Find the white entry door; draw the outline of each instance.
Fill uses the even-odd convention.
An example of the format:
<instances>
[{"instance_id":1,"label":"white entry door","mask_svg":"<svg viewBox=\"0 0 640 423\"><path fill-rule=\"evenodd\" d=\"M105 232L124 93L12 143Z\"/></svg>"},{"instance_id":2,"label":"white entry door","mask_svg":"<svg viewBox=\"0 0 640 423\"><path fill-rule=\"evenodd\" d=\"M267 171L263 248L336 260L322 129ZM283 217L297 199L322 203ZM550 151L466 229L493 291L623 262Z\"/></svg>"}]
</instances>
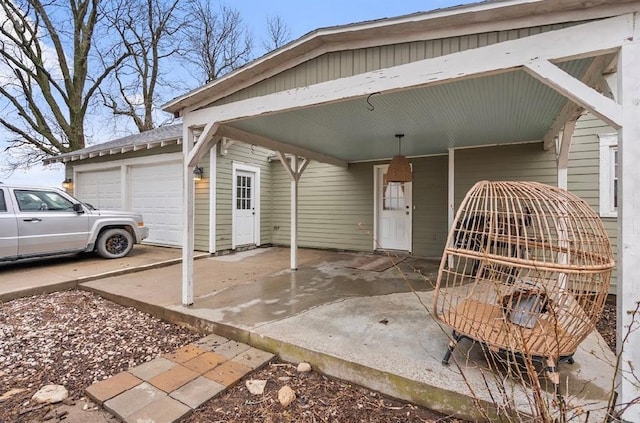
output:
<instances>
[{"instance_id":1,"label":"white entry door","mask_svg":"<svg viewBox=\"0 0 640 423\"><path fill-rule=\"evenodd\" d=\"M240 246L252 244L256 244L256 196L256 173L251 171L235 169L234 174L234 189L233 202L234 216L233 223L233 248Z\"/></svg>"},{"instance_id":2,"label":"white entry door","mask_svg":"<svg viewBox=\"0 0 640 423\"><path fill-rule=\"evenodd\" d=\"M376 240L376 248L409 251L411 251L412 217L412 182L407 183L387 182L386 177L387 165L375 167L376 211L376 228L375 232Z\"/></svg>"}]
</instances>

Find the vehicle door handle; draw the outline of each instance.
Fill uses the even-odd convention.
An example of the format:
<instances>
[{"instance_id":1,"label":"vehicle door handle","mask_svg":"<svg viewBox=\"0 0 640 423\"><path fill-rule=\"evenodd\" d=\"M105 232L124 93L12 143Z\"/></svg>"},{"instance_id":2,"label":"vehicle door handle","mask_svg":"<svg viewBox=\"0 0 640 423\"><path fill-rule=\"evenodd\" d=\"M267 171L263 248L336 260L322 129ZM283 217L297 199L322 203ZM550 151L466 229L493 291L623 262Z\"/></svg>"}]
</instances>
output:
<instances>
[{"instance_id":1,"label":"vehicle door handle","mask_svg":"<svg viewBox=\"0 0 640 423\"><path fill-rule=\"evenodd\" d=\"M27 218L22 220L25 222L40 222L43 220L39 218Z\"/></svg>"}]
</instances>

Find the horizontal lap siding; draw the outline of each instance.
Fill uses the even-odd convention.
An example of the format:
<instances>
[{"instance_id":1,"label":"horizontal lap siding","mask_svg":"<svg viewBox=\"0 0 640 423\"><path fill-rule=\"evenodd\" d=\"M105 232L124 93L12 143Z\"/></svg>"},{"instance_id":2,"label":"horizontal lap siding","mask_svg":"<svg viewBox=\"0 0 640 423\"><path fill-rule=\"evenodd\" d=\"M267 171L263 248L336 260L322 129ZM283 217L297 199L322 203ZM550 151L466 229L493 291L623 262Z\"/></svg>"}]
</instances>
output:
<instances>
[{"instance_id":1,"label":"horizontal lap siding","mask_svg":"<svg viewBox=\"0 0 640 423\"><path fill-rule=\"evenodd\" d=\"M463 149L455 151L455 204L456 210L469 189L477 182L483 180L494 180L534 181L557 186L557 171L554 150L544 151L541 143L530 143L497 147Z\"/></svg>"},{"instance_id":2,"label":"horizontal lap siding","mask_svg":"<svg viewBox=\"0 0 640 423\"><path fill-rule=\"evenodd\" d=\"M203 177L201 181L195 181L195 199L194 206L195 250L209 252L210 204L210 184L211 180L210 157L210 153L207 153L204 157L200 159L198 166L203 168Z\"/></svg>"},{"instance_id":3,"label":"horizontal lap siding","mask_svg":"<svg viewBox=\"0 0 640 423\"><path fill-rule=\"evenodd\" d=\"M228 149L228 153L223 156L218 155L217 162L217 170L216 233L216 251L232 249L232 186L232 163L235 162L260 167L261 197L260 201L261 217L260 224L261 228L260 239L261 244L271 244L271 179L271 166L267 158L273 153L264 148L235 141Z\"/></svg>"},{"instance_id":4,"label":"horizontal lap siding","mask_svg":"<svg viewBox=\"0 0 640 423\"><path fill-rule=\"evenodd\" d=\"M448 158L444 156L426 158L411 159L414 179L412 189L414 209L413 214L413 255L420 257L441 257L448 233L447 222L447 194Z\"/></svg>"},{"instance_id":5,"label":"horizontal lap siding","mask_svg":"<svg viewBox=\"0 0 640 423\"><path fill-rule=\"evenodd\" d=\"M569 154L568 175L568 189L585 200L598 214L600 205L599 192L599 148L600 144L598 134L607 134L616 133L616 130L589 113L582 115L576 125ZM617 218L602 218L604 226L611 241L614 254L617 258L618 237ZM610 293L615 293L617 277L615 268Z\"/></svg>"},{"instance_id":6,"label":"horizontal lap siding","mask_svg":"<svg viewBox=\"0 0 640 423\"><path fill-rule=\"evenodd\" d=\"M485 46L536 34L564 28L573 24L560 24L555 25L477 34L441 39L421 41L327 53L253 85L216 102L214 104L224 104L278 92L381 69Z\"/></svg>"},{"instance_id":7,"label":"horizontal lap siding","mask_svg":"<svg viewBox=\"0 0 640 423\"><path fill-rule=\"evenodd\" d=\"M298 222L298 242L301 247L325 248L368 251L372 250L373 242L373 172L371 164L351 164L348 169L312 161L303 174L299 183ZM290 245L290 195L291 181L280 162L275 161L271 164L273 179L272 194L273 216L273 243L283 245Z\"/></svg>"},{"instance_id":8,"label":"horizontal lap siding","mask_svg":"<svg viewBox=\"0 0 640 423\"><path fill-rule=\"evenodd\" d=\"M348 170L312 161L305 171L299 184L298 223L298 241L300 246L365 251L373 251L373 188L374 163L361 163L351 164ZM415 208L413 216L413 255L423 257L436 257L441 255L447 232L446 217L447 191L446 187L447 167L447 157L411 159L414 169L413 191ZM290 179L279 162L273 162L272 166L273 178L272 194L273 216L273 243L290 246Z\"/></svg>"}]
</instances>

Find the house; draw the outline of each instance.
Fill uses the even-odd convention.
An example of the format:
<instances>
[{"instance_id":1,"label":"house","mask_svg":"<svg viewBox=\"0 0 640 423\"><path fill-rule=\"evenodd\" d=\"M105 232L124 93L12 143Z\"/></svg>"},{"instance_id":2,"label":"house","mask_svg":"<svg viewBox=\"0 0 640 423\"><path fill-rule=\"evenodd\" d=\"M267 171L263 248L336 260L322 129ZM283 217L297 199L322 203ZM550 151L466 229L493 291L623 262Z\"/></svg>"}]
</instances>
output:
<instances>
[{"instance_id":1,"label":"house","mask_svg":"<svg viewBox=\"0 0 640 423\"><path fill-rule=\"evenodd\" d=\"M215 252L248 244L289 244L292 252L291 268L297 268L296 246L372 251L379 248L406 251L417 256L440 256L457 205L473 182L483 179L531 180L562 186L580 195L601 214L614 245L625 245L618 257L618 309L631 311L640 299L640 286L635 280L640 232L631 219L638 208L635 186L640 145L622 141L640 138L640 80L636 73L640 64L639 1L507 0L486 2L313 31L223 77L171 101L164 108L183 120L181 138L155 139L145 147L129 145L120 149L76 152L47 160L67 162L67 177L73 177L78 196L92 177L83 173L108 171L120 185L120 204L133 207L138 195L138 175L147 171L170 180L163 163L182 162L182 241L177 232L171 243L183 247L183 303L193 302L193 249ZM411 159L414 182L389 190L384 175L390 158L400 151ZM631 337L623 358L623 373L627 363L640 362L640 337ZM638 396L638 387L622 378L619 401L626 402ZM191 184L192 170L202 167L204 179ZM619 311L622 325L634 317Z\"/></svg>"}]
</instances>

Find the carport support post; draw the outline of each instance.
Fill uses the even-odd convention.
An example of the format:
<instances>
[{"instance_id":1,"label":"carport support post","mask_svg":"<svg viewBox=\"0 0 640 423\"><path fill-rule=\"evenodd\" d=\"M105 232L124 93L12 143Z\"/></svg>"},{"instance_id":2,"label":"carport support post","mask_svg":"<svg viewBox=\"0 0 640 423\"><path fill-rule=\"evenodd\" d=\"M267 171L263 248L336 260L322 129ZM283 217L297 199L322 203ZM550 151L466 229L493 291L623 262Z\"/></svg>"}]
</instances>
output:
<instances>
[{"instance_id":1,"label":"carport support post","mask_svg":"<svg viewBox=\"0 0 640 423\"><path fill-rule=\"evenodd\" d=\"M455 205L455 148L449 148L448 151L448 208L448 227L450 231L454 221ZM453 267L453 256L449 255L448 260L448 264L450 268Z\"/></svg>"},{"instance_id":2,"label":"carport support post","mask_svg":"<svg viewBox=\"0 0 640 423\"><path fill-rule=\"evenodd\" d=\"M291 156L291 164L290 166L284 153L280 152L276 153L286 171L289 175L291 180L291 234L290 232L291 240L290 244L291 254L291 270L297 270L298 265L297 254L297 241L298 198L298 183L301 176L309 163L309 159L304 159L301 166L298 168L298 158L295 154Z\"/></svg>"},{"instance_id":3,"label":"carport support post","mask_svg":"<svg viewBox=\"0 0 640 423\"><path fill-rule=\"evenodd\" d=\"M291 183L291 231L290 235L291 239L290 244L291 242L291 255L290 260L291 270L297 270L298 263L297 256L297 244L298 208L298 178L293 176ZM291 166L297 174L298 167L297 156L293 155L291 159Z\"/></svg>"},{"instance_id":4,"label":"carport support post","mask_svg":"<svg viewBox=\"0 0 640 423\"><path fill-rule=\"evenodd\" d=\"M640 274L637 267L640 262L640 227L637 214L640 209L640 141L640 74L638 70L640 66L640 20L636 14L634 42L621 47L618 62L618 92L622 110L622 127L619 131L618 237L617 322L617 352L620 356L620 367L618 371L618 407L624 407L640 397L640 388L638 381L640 374L640 316L638 309L640 302ZM640 404L634 404L622 415L623 421L640 422ZM621 344L627 335L626 342Z\"/></svg>"},{"instance_id":5,"label":"carport support post","mask_svg":"<svg viewBox=\"0 0 640 423\"><path fill-rule=\"evenodd\" d=\"M183 234L182 257L182 304L186 306L193 304L194 246L194 201L195 191L193 177L193 166L189 166L187 159L194 145L194 139L193 130L185 125L183 131L183 182L184 186L183 205Z\"/></svg>"},{"instance_id":6,"label":"carport support post","mask_svg":"<svg viewBox=\"0 0 640 423\"><path fill-rule=\"evenodd\" d=\"M556 147L557 175L557 186L562 189L567 190L568 188L568 156L576 124L576 120L570 120L565 123L562 131L558 137L558 143Z\"/></svg>"}]
</instances>

